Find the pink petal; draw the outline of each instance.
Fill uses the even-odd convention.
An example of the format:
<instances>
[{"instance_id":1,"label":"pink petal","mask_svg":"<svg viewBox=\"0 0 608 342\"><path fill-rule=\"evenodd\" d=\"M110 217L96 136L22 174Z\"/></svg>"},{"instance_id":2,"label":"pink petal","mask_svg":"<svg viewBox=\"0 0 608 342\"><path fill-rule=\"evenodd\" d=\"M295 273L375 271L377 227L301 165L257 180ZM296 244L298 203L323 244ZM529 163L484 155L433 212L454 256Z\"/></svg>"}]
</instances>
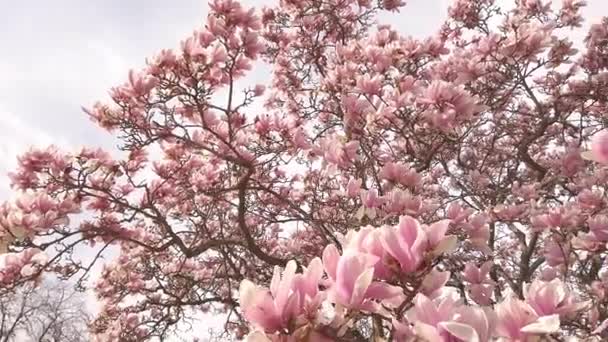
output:
<instances>
[{"instance_id":1,"label":"pink petal","mask_svg":"<svg viewBox=\"0 0 608 342\"><path fill-rule=\"evenodd\" d=\"M604 130L594 135L591 141L591 152L590 156L592 160L604 164L608 163L608 130ZM582 157L588 157L586 154Z\"/></svg>"},{"instance_id":2,"label":"pink petal","mask_svg":"<svg viewBox=\"0 0 608 342\"><path fill-rule=\"evenodd\" d=\"M480 341L478 333L471 326L464 324L456 322L450 321L452 322L442 322L438 324L452 335L463 341L476 342Z\"/></svg>"},{"instance_id":3,"label":"pink petal","mask_svg":"<svg viewBox=\"0 0 608 342\"><path fill-rule=\"evenodd\" d=\"M558 332L560 325L559 315L555 315L545 316L540 317L533 323L527 325L521 329L522 332L540 334L551 333Z\"/></svg>"},{"instance_id":4,"label":"pink petal","mask_svg":"<svg viewBox=\"0 0 608 342\"><path fill-rule=\"evenodd\" d=\"M361 304L363 301L368 288L372 282L373 278L374 268L369 268L361 274L357 278L354 285L350 302L351 306L355 307Z\"/></svg>"},{"instance_id":5,"label":"pink petal","mask_svg":"<svg viewBox=\"0 0 608 342\"><path fill-rule=\"evenodd\" d=\"M328 245L324 250L322 257L324 267L326 271L330 278L334 280L336 279L336 274L338 261L340 257L339 253L335 245Z\"/></svg>"}]
</instances>

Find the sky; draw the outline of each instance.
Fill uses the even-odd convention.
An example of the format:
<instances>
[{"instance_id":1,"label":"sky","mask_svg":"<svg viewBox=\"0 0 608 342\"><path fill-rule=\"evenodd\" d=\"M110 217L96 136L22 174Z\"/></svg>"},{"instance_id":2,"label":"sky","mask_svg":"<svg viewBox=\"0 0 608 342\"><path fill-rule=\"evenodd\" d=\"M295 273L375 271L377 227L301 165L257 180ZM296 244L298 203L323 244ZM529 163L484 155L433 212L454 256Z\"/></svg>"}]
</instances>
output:
<instances>
[{"instance_id":1,"label":"sky","mask_svg":"<svg viewBox=\"0 0 608 342\"><path fill-rule=\"evenodd\" d=\"M85 146L99 146L112 150L116 143L112 136L95 125L81 110L82 106L89 107L97 100L107 99L107 90L125 81L129 69L143 66L145 58L164 48L173 48L194 29L203 26L208 10L207 0L82 0L18 1L0 0L0 40L2 47L0 58L0 168L0 202L15 196L10 190L6 173L16 168L17 156L32 146L42 147L52 144L72 150ZM405 34L421 37L433 34L445 17L449 0L408 0L408 5L398 14L381 17L382 23L389 23ZM602 15L608 15L608 0L588 0L590 6L585 11L587 18L597 22ZM247 80L253 81L267 79L267 69L255 69ZM272 0L241 1L248 6L274 4Z\"/></svg>"}]
</instances>

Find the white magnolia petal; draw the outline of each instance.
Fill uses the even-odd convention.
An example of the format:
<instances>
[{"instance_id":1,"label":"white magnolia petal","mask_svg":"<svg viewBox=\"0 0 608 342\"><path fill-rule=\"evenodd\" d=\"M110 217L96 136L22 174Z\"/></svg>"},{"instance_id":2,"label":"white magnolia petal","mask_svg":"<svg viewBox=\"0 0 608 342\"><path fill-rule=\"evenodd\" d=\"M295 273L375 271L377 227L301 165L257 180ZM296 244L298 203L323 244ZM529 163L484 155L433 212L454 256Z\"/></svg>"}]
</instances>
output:
<instances>
[{"instance_id":1,"label":"white magnolia petal","mask_svg":"<svg viewBox=\"0 0 608 342\"><path fill-rule=\"evenodd\" d=\"M241 307L244 308L248 307L254 302L257 291L256 289L256 285L252 282L246 279L241 282L239 289L239 295L240 297L239 302Z\"/></svg>"},{"instance_id":2,"label":"white magnolia petal","mask_svg":"<svg viewBox=\"0 0 608 342\"><path fill-rule=\"evenodd\" d=\"M263 332L256 330L247 335L244 341L247 342L272 342Z\"/></svg>"},{"instance_id":3,"label":"white magnolia petal","mask_svg":"<svg viewBox=\"0 0 608 342\"><path fill-rule=\"evenodd\" d=\"M595 159L592 152L590 150L588 151L584 151L580 154L583 159L593 161Z\"/></svg>"},{"instance_id":4,"label":"white magnolia petal","mask_svg":"<svg viewBox=\"0 0 608 342\"><path fill-rule=\"evenodd\" d=\"M452 322L442 322L438 324L441 326L451 334L459 339L464 341L475 342L479 342L479 336L477 332L474 328L469 325L451 321Z\"/></svg>"},{"instance_id":5,"label":"white magnolia petal","mask_svg":"<svg viewBox=\"0 0 608 342\"><path fill-rule=\"evenodd\" d=\"M456 249L457 241L458 241L456 236L452 235L448 236L447 236L443 239L441 241L433 251L434 256L435 255L439 255L444 253L448 253Z\"/></svg>"},{"instance_id":6,"label":"white magnolia petal","mask_svg":"<svg viewBox=\"0 0 608 342\"><path fill-rule=\"evenodd\" d=\"M559 330L560 324L559 315L555 314L556 315L551 315L539 317L535 322L527 325L521 329L522 332L529 333L545 334L546 333L553 333Z\"/></svg>"},{"instance_id":7,"label":"white magnolia petal","mask_svg":"<svg viewBox=\"0 0 608 342\"><path fill-rule=\"evenodd\" d=\"M355 282L354 287L350 301L350 304L356 306L360 304L363 300L366 292L369 286L373 280L374 269L370 267L361 274L357 278Z\"/></svg>"},{"instance_id":8,"label":"white magnolia petal","mask_svg":"<svg viewBox=\"0 0 608 342\"><path fill-rule=\"evenodd\" d=\"M430 325L420 322L416 322L414 326L414 334L418 337L422 338L426 341L442 341L442 337L439 334L436 328Z\"/></svg>"}]
</instances>

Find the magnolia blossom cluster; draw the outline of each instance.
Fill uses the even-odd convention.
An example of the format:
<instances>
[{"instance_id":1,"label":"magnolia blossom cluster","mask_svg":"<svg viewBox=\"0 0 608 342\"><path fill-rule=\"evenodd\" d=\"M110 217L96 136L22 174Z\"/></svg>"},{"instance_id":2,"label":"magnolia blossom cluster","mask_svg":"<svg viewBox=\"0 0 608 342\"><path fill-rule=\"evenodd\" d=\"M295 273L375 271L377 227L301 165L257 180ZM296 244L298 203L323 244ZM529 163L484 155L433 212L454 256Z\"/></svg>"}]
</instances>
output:
<instances>
[{"instance_id":1,"label":"magnolia blossom cluster","mask_svg":"<svg viewBox=\"0 0 608 342\"><path fill-rule=\"evenodd\" d=\"M0 283L6 286L10 286L17 279L30 277L38 273L47 265L48 257L44 252L36 249L28 249L19 253L11 253L3 254L2 259L0 261L1 265L0 276Z\"/></svg>"},{"instance_id":2,"label":"magnolia blossom cluster","mask_svg":"<svg viewBox=\"0 0 608 342\"><path fill-rule=\"evenodd\" d=\"M0 249L5 253L7 245L14 241L23 239L34 235L39 232L43 232L49 229L49 227L66 226L69 222L69 215L80 212L80 206L70 199L60 200L51 198L48 194L42 193L35 194L28 193L18 199L13 203L4 203L0 209L0 226L2 229L0 239Z\"/></svg>"},{"instance_id":3,"label":"magnolia blossom cluster","mask_svg":"<svg viewBox=\"0 0 608 342\"><path fill-rule=\"evenodd\" d=\"M368 227L349 232L344 238L342 253L332 244L325 248L322 259L315 258L299 273L295 261L290 261L284 270L276 266L269 289L257 285L246 279L241 282L240 291L241 310L254 329L246 339L250 341L295 341L300 340L331 341L345 333L351 317L362 315L371 317L375 315L390 321L391 337L401 341L489 341L497 338L512 341L530 341L559 330L560 320L570 320L578 311L589 307L589 303L577 299L559 278L546 281L538 279L525 287L523 300L512 294L495 305L492 298L495 282L488 276L493 262L489 261L478 267L469 262L461 275L469 296L463 297L443 287L450 277L449 272L442 272L435 269L425 275L420 272L443 254L451 252L455 247L456 241L454 236L446 234L450 221L442 221L426 226L405 215L397 226L376 228ZM419 278L414 291L409 292L413 276ZM328 335L328 331L337 331L336 335ZM474 302L465 304L466 297Z\"/></svg>"},{"instance_id":4,"label":"magnolia blossom cluster","mask_svg":"<svg viewBox=\"0 0 608 342\"><path fill-rule=\"evenodd\" d=\"M405 299L403 291L400 287L391 285L389 280L396 279L397 275L407 273L414 274L435 257L453 248L456 241L454 236L445 236L449 221L443 221L427 226L421 226L414 218L403 216L398 226L377 228L367 227L360 230L349 232L342 241L343 251L339 251L335 245L330 245L325 248L322 259L314 258L303 273L296 274L297 264L291 260L281 275L281 269L276 267L269 290L257 286L248 280L242 281L240 289L240 300L244 316L256 326L269 333L284 333L295 327L291 332L297 335L314 333L316 325L328 324L338 326L348 323L348 316L355 312L361 311L379 313L385 312L389 308L397 308ZM321 305L325 302L334 304L332 320L323 316Z\"/></svg>"},{"instance_id":5,"label":"magnolia blossom cluster","mask_svg":"<svg viewBox=\"0 0 608 342\"><path fill-rule=\"evenodd\" d=\"M342 252L333 244L325 248L322 259L315 258L300 273L295 261L290 261L284 270L276 266L269 288L259 286L246 279L240 285L240 303L243 314L255 330L246 339L252 341L284 341L310 339L321 341L330 341L344 334L353 316L379 317L384 320L390 320L391 336L398 340L413 341L421 338L427 341L491 341L494 337L509 340L527 341L559 331L560 319L570 319L579 311L588 307L589 303L576 299L560 279L544 281L538 279L525 287L523 301L512 294L496 304L493 300L494 281L488 276L493 262L489 261L478 267L470 263L466 264L462 276L468 295L464 298L444 287L450 276L449 272L433 269L425 275L423 271L438 257L453 250L456 243L455 235L445 235L450 223L447 219L427 226L408 216L402 216L398 225L378 228L368 227L349 232L342 241ZM338 335L328 335L330 326ZM474 302L465 304L466 297ZM411 285L415 291L408 291Z\"/></svg>"}]
</instances>

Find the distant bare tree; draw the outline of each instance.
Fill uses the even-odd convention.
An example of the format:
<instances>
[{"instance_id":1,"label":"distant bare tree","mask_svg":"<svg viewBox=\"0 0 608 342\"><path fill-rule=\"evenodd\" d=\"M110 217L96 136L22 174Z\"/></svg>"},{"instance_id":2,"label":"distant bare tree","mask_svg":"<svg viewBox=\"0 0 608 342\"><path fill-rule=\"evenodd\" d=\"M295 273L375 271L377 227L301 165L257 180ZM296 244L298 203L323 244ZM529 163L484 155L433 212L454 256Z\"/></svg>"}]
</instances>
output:
<instances>
[{"instance_id":1,"label":"distant bare tree","mask_svg":"<svg viewBox=\"0 0 608 342\"><path fill-rule=\"evenodd\" d=\"M0 342L23 342L27 341L46 342L73 342L88 341L88 324L90 316L82 293L74 290L69 284L53 281L44 281L37 285L29 284L12 291L0 295Z\"/></svg>"}]
</instances>

